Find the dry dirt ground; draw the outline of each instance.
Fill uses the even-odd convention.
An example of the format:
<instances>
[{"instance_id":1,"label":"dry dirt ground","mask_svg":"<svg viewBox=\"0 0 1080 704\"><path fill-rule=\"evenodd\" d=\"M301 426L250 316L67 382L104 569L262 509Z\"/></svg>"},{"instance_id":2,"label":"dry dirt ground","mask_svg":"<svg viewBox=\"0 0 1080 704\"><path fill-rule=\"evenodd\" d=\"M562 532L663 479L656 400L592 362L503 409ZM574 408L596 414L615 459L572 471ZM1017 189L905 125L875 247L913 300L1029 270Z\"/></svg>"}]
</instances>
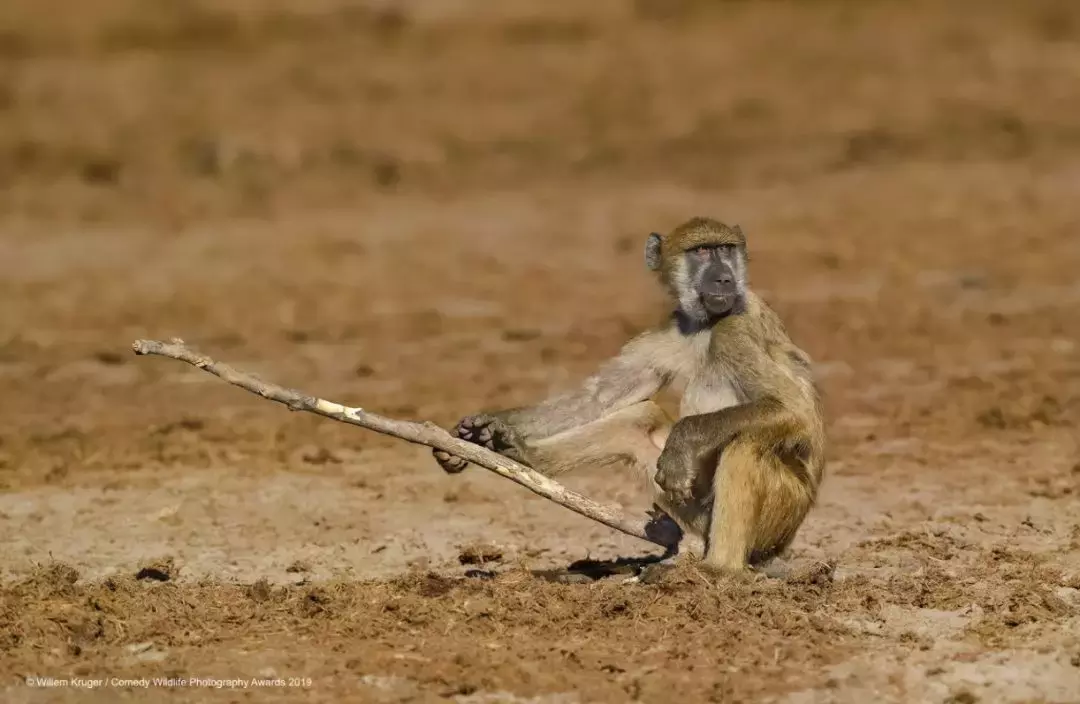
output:
<instances>
[{"instance_id":1,"label":"dry dirt ground","mask_svg":"<svg viewBox=\"0 0 1080 704\"><path fill-rule=\"evenodd\" d=\"M363 702L1080 702L1080 282L1080 8L1068 0L1001 1L483 2L424 0L376 5L344 0L3 0L0 9L0 692L3 702L153 700ZM605 529L478 468L447 478L425 449L275 406L175 361L132 356L132 339L180 336L212 355L292 386L389 415L451 424L465 412L529 402L576 381L662 314L662 298L642 265L643 237L698 213L740 223L750 236L753 280L815 360L829 413L830 465L821 501L786 558L789 576L757 581L710 580L689 567L652 586L590 571L574 583L550 578L579 560L656 555L650 546ZM640 512L646 497L622 474L592 470L567 480L575 489ZM146 689L109 680L142 676L190 680ZM26 684L30 677L67 679L67 687Z\"/></svg>"}]
</instances>

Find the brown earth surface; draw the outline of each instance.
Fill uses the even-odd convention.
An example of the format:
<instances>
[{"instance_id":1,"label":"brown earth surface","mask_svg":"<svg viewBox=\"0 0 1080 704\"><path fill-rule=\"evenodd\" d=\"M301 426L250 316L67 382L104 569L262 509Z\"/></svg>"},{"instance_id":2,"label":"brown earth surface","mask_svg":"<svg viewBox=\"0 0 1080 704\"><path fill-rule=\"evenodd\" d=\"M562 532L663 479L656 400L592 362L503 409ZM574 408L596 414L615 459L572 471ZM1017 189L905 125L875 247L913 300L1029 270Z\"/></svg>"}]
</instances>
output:
<instances>
[{"instance_id":1,"label":"brown earth surface","mask_svg":"<svg viewBox=\"0 0 1080 704\"><path fill-rule=\"evenodd\" d=\"M0 700L7 702L122 700L376 702L1080 702L1080 209L1080 8L1070 1L604 1L589 3L301 0L3 0L0 14ZM462 413L534 401L581 378L662 313L663 299L642 265L643 237L699 213L742 224L750 237L752 279L815 361L829 413L830 465L821 500L771 579L717 580L686 566L657 585L591 572L577 581L550 578L579 560L657 555L651 546L606 529L480 469L445 477L426 449L270 404L176 361L132 356L133 339L180 337L222 360L318 395L397 417L452 424ZM586 469L566 482L587 495L640 512L648 505L642 489L621 473ZM143 688L113 678L201 679Z\"/></svg>"}]
</instances>

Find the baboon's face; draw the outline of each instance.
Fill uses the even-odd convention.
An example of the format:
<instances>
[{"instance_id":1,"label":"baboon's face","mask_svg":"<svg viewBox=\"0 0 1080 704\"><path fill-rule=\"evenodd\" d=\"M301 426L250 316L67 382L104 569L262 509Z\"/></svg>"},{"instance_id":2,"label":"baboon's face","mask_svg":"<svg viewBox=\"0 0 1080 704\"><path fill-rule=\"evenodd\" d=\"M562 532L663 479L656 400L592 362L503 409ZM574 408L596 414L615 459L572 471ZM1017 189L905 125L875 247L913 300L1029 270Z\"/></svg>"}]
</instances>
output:
<instances>
[{"instance_id":1,"label":"baboon's face","mask_svg":"<svg viewBox=\"0 0 1080 704\"><path fill-rule=\"evenodd\" d=\"M702 309L707 317L720 317L728 314L736 307L744 293L743 264L738 247L731 244L698 246L684 253L684 261L682 267L685 271L685 280L686 293L680 295L680 300L693 299L694 307Z\"/></svg>"},{"instance_id":2,"label":"baboon's face","mask_svg":"<svg viewBox=\"0 0 1080 704\"><path fill-rule=\"evenodd\" d=\"M646 261L649 268L660 272L661 278L676 300L682 313L694 320L704 321L720 318L739 311L744 303L746 288L746 265L745 248L742 243L729 241L723 236L708 238L697 232L691 241L680 247L681 242L664 242L664 237L656 233L650 235L646 248Z\"/></svg>"}]
</instances>

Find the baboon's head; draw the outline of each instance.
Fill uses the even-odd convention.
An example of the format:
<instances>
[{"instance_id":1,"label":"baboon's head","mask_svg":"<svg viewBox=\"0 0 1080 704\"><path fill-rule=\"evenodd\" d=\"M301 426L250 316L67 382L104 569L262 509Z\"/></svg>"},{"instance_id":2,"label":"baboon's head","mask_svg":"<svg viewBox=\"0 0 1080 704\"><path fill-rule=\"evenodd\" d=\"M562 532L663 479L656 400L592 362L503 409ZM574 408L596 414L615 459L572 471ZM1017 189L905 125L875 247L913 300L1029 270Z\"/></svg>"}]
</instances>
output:
<instances>
[{"instance_id":1,"label":"baboon's head","mask_svg":"<svg viewBox=\"0 0 1080 704\"><path fill-rule=\"evenodd\" d=\"M679 226L666 236L658 233L649 234L646 246L646 263L649 269L658 272L663 283L671 293L681 312L689 318L702 322L741 312L744 308L746 289L746 239L739 226L729 226L710 218L696 217Z\"/></svg>"}]
</instances>

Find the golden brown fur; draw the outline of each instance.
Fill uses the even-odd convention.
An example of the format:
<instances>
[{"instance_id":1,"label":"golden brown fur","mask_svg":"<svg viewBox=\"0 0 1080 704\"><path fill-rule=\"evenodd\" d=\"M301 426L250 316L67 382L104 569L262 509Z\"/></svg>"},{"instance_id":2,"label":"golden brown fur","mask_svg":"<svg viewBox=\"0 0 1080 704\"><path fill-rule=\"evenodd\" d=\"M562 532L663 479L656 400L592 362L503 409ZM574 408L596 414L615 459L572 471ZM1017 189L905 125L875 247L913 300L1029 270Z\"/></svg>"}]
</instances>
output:
<instances>
[{"instance_id":1,"label":"golden brown fur","mask_svg":"<svg viewBox=\"0 0 1080 704\"><path fill-rule=\"evenodd\" d=\"M705 565L737 570L774 556L789 545L815 500L825 467L825 437L821 405L807 355L793 343L776 313L746 286L745 238L741 230L706 218L693 218L664 237L654 234L649 237L645 259L672 293L675 309L670 321L633 339L575 391L546 400L535 406L467 417L458 425L459 436L492 447L551 476L585 465L629 464L646 480L657 504L687 532L705 540ZM711 314L696 298L710 272L739 292L722 314ZM681 392L680 418L674 422L650 399L662 388L671 386ZM440 463L448 472L462 471L466 462L436 451Z\"/></svg>"}]
</instances>

